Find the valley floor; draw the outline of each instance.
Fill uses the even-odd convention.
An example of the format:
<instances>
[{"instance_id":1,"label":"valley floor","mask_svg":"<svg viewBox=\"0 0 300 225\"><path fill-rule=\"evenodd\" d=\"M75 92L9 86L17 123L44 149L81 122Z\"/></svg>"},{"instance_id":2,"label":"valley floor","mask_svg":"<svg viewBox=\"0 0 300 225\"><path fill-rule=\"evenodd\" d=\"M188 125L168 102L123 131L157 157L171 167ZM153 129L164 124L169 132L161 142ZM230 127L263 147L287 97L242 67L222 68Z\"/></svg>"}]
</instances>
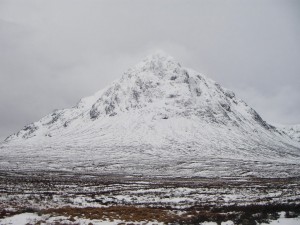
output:
<instances>
[{"instance_id":1,"label":"valley floor","mask_svg":"<svg viewBox=\"0 0 300 225\"><path fill-rule=\"evenodd\" d=\"M59 171L31 171L9 170L0 170L0 224L63 224L207 224L241 224L246 225L285 221L281 224L299 224L300 206L300 177L276 178L235 177L231 178L203 178L199 177L187 178L180 178L141 176L131 176L112 174L74 173Z\"/></svg>"}]
</instances>

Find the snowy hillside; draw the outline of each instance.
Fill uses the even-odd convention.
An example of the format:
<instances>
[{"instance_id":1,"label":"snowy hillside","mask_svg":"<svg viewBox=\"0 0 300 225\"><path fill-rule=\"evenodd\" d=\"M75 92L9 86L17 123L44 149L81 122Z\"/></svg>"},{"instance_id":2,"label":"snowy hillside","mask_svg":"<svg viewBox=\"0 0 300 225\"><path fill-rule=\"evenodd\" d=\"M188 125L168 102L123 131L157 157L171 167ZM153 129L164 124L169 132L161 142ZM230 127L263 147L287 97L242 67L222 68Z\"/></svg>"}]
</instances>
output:
<instances>
[{"instance_id":1,"label":"snowy hillside","mask_svg":"<svg viewBox=\"0 0 300 225\"><path fill-rule=\"evenodd\" d=\"M44 149L49 148L59 152L68 149L98 149L93 157L99 156L102 161L116 162L121 159L126 163L139 162L155 157L165 157L175 161L186 157L196 159L208 157L246 160L265 160L297 162L300 156L299 143L293 141L286 135L264 121L257 112L236 96L233 92L222 87L214 81L195 71L183 67L171 57L160 53L150 56L123 74L121 78L105 89L88 98L84 98L74 107L70 109L58 110L36 122L29 125L19 132L8 137L2 145L2 149L23 149Z\"/></svg>"},{"instance_id":2,"label":"snowy hillside","mask_svg":"<svg viewBox=\"0 0 300 225\"><path fill-rule=\"evenodd\" d=\"M276 129L280 132L281 132L287 135L293 140L299 142L300 142L300 124L295 124L297 125L276 125Z\"/></svg>"}]
</instances>

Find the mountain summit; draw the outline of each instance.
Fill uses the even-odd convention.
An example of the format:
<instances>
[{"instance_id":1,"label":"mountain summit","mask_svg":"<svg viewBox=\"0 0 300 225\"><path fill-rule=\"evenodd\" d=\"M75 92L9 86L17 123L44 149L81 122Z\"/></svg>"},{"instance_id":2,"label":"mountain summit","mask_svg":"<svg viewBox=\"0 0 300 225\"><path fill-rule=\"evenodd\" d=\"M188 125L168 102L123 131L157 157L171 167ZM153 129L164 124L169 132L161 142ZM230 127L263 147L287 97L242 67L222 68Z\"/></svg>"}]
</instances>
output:
<instances>
[{"instance_id":1,"label":"mountain summit","mask_svg":"<svg viewBox=\"0 0 300 225\"><path fill-rule=\"evenodd\" d=\"M54 160L56 166L79 168L79 160L85 160L80 164L84 167L108 171L126 172L138 171L142 173L157 174L173 174L175 170L182 175L212 176L228 174L228 168L231 168L231 173L246 174L253 169L253 164L249 164L241 170L242 161L253 162L261 162L263 166L268 162L287 163L291 166L300 162L300 146L298 142L294 141L282 130L278 129L264 121L257 112L240 99L231 91L222 87L216 82L193 70L183 67L171 57L164 54L154 54L146 58L140 63L126 71L121 78L106 88L89 97L81 99L77 105L69 109L58 110L27 126L19 132L8 137L2 145L2 154L8 154L8 158L23 161L27 156L30 163L26 166L37 168L43 165L39 162L32 164L32 157ZM280 168L286 168L289 172L278 173L278 176L292 175L300 172L292 167L275 164ZM65 163L59 166L56 158ZM268 167L267 173L272 174L273 170ZM169 170L161 165L169 164ZM219 166L217 172L215 168L216 162ZM10 161L7 165L13 165ZM16 154L13 158L11 154Z\"/></svg>"}]
</instances>

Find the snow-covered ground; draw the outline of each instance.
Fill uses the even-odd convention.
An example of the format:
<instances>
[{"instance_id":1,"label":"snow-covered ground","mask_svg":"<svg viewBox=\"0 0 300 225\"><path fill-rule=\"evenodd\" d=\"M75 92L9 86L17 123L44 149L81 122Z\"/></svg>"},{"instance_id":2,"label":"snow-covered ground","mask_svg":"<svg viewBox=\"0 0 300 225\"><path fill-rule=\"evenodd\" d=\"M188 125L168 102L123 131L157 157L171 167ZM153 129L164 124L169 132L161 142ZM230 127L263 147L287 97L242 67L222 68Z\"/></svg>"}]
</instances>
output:
<instances>
[{"instance_id":1,"label":"snow-covered ground","mask_svg":"<svg viewBox=\"0 0 300 225\"><path fill-rule=\"evenodd\" d=\"M131 177L109 174L105 176L98 176L91 174L58 173L46 171L42 173L32 172L27 172L15 174L11 171L0 171L0 217L8 220L12 215L26 212L36 213L40 216L55 218L67 217L71 221L77 219L84 223L85 219L107 221L113 220L138 221L158 220L159 222L174 221L185 221L185 224L199 224L194 221L200 222L218 219L224 221L233 220L237 221L246 216L253 220L264 221L277 219L273 214L281 210L290 211L290 215L299 215L300 195L300 183L299 178L283 178L279 179L253 178L176 178Z\"/></svg>"},{"instance_id":2,"label":"snow-covered ground","mask_svg":"<svg viewBox=\"0 0 300 225\"><path fill-rule=\"evenodd\" d=\"M68 146L62 149L60 146L44 147L8 147L1 149L0 162L0 168L3 170L14 170L23 172L28 171L63 171L67 172L101 174L110 173L128 175L134 175L188 177L249 177L253 176L260 177L291 177L298 176L300 172L300 151L289 152L284 149L271 149L262 145L260 149L248 149L247 152L244 148L230 149L223 149L217 150L213 148L209 149L186 148L178 144L168 148L154 148L153 146L125 147L117 146L109 148L97 147L92 148L85 146Z\"/></svg>"},{"instance_id":3,"label":"snow-covered ground","mask_svg":"<svg viewBox=\"0 0 300 225\"><path fill-rule=\"evenodd\" d=\"M154 225L162 225L165 223L154 221L151 222L147 221L124 221L120 220L106 221L76 218L71 222L68 217L62 217L64 216L56 217L51 217L48 215L44 215L40 216L34 213L22 213L24 214L15 215L4 219L0 219L0 223L4 225L16 225L35 224L40 221L39 225L55 224L56 221L62 224L70 224L70 225L74 224L87 225L91 224L98 225L111 225L124 224L124 225L128 224L135 225L133 224ZM300 217L294 218L284 218L284 212L280 212L280 218L276 220L273 220L268 223L260 223L260 225L300 225ZM198 225L218 225L218 223L214 222L203 222ZM225 221L220 223L222 225L234 225L234 221Z\"/></svg>"},{"instance_id":4,"label":"snow-covered ground","mask_svg":"<svg viewBox=\"0 0 300 225\"><path fill-rule=\"evenodd\" d=\"M119 224L124 223L124 221L118 220L108 221L104 220L93 220L89 219L75 218L74 221L70 221L68 217L61 216L57 217L54 217L49 215L45 215L39 216L38 214L34 213L22 213L24 214L20 214L5 218L6 219L0 219L0 223L3 225L17 225L36 224L39 222L40 225L46 225L58 223L60 224L73 225L73 224L88 225L92 224L95 225L115 225ZM163 223L160 223L156 221L154 222L141 221L137 222L130 221L126 221L125 224L138 224L153 225L151 224L159 225L163 225Z\"/></svg>"}]
</instances>

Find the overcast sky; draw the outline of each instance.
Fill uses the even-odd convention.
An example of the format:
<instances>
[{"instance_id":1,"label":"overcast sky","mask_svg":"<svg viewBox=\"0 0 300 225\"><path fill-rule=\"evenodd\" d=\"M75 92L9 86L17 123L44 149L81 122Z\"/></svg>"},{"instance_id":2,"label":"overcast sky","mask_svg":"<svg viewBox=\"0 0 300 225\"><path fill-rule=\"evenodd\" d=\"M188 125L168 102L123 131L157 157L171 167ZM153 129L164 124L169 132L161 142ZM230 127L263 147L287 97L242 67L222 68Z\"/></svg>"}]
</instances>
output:
<instances>
[{"instance_id":1,"label":"overcast sky","mask_svg":"<svg viewBox=\"0 0 300 225\"><path fill-rule=\"evenodd\" d=\"M151 52L160 49L171 55L184 66L192 68L205 74L227 88L231 89L257 111L268 122L287 124L300 123L300 0L205 0L155 0L118 0L97 1L87 0L48 0L24 1L0 0L0 140L31 122L39 120L43 116L58 108L67 108L75 105L80 98L90 95L108 85L114 80L120 77L127 68L134 65Z\"/></svg>"}]
</instances>

